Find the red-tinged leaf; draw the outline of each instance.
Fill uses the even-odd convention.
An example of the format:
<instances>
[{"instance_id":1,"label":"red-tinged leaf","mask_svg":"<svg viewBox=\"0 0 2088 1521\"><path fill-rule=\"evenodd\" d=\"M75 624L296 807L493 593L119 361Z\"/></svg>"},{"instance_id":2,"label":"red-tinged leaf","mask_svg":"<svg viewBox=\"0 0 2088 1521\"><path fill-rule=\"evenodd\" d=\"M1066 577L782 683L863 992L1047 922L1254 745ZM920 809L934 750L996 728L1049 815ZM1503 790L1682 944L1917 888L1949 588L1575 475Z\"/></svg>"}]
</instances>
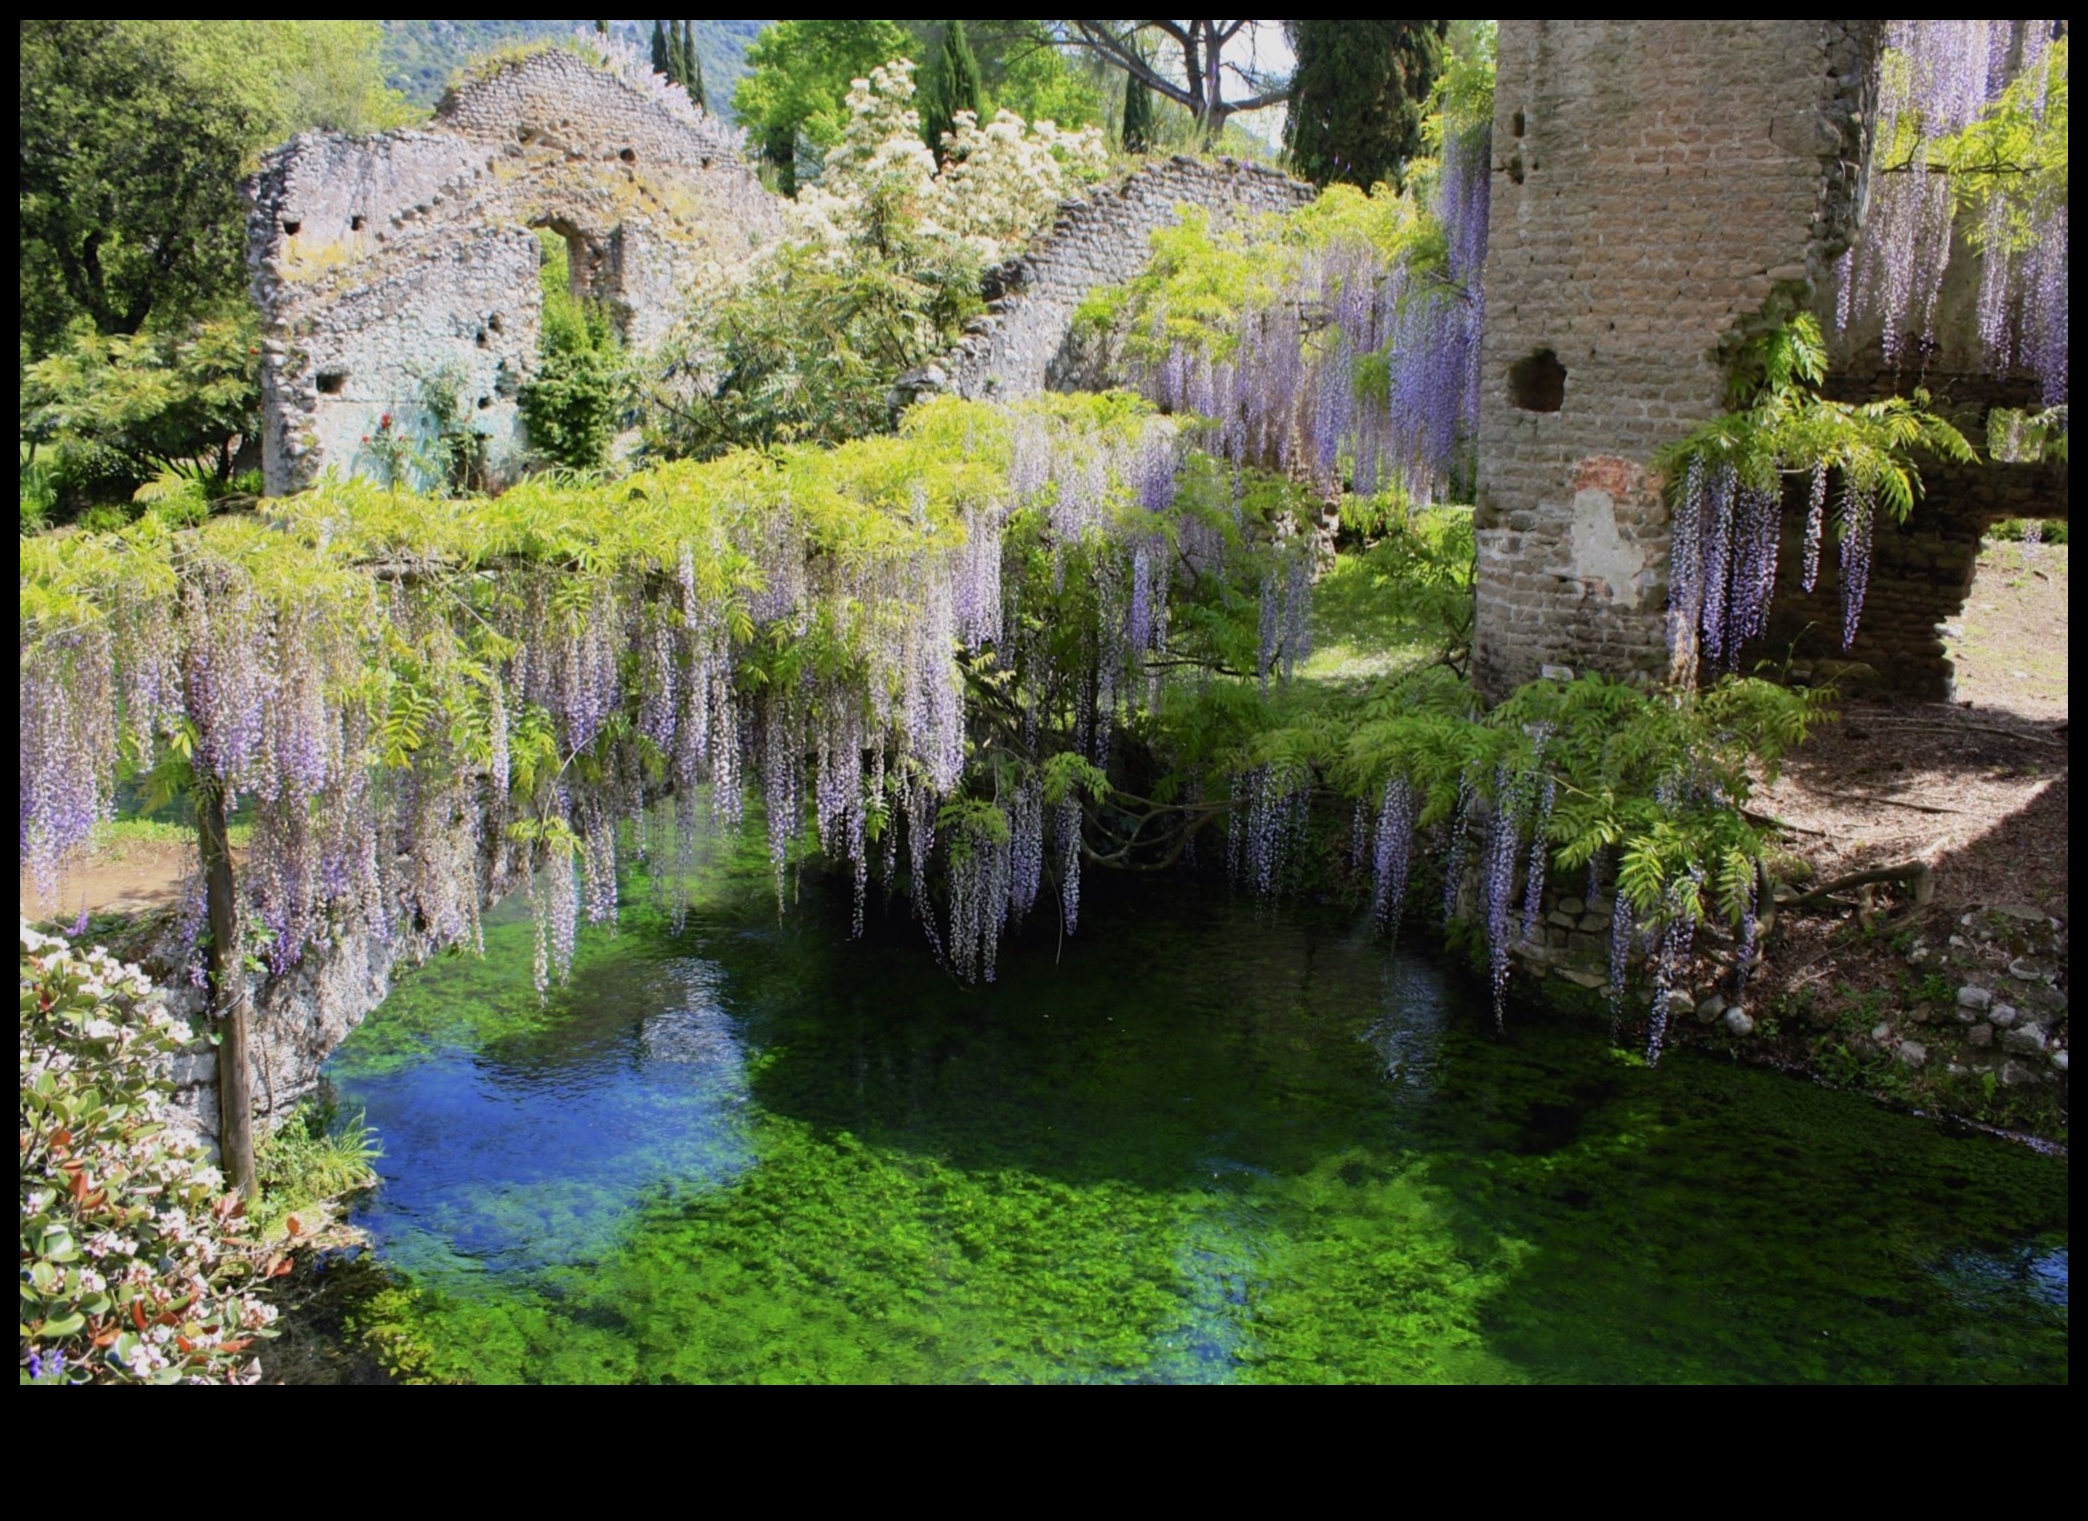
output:
<instances>
[{"instance_id":1,"label":"red-tinged leaf","mask_svg":"<svg viewBox=\"0 0 2088 1521\"><path fill-rule=\"evenodd\" d=\"M84 1199L88 1189L88 1179L83 1169L73 1171L70 1178L69 1191L74 1201L78 1202Z\"/></svg>"},{"instance_id":2,"label":"red-tinged leaf","mask_svg":"<svg viewBox=\"0 0 2088 1521\"><path fill-rule=\"evenodd\" d=\"M177 1348L185 1354L193 1353L196 1349L194 1342L183 1334L176 1337Z\"/></svg>"},{"instance_id":3,"label":"red-tinged leaf","mask_svg":"<svg viewBox=\"0 0 2088 1521\"><path fill-rule=\"evenodd\" d=\"M270 1277L279 1277L289 1274L293 1268L293 1262L288 1258L282 1258L275 1262L268 1270L265 1276Z\"/></svg>"},{"instance_id":4,"label":"red-tinged leaf","mask_svg":"<svg viewBox=\"0 0 2088 1521\"><path fill-rule=\"evenodd\" d=\"M148 1329L149 1321L146 1315L142 1298L131 1300L131 1309L133 1322L139 1331Z\"/></svg>"},{"instance_id":5,"label":"red-tinged leaf","mask_svg":"<svg viewBox=\"0 0 2088 1521\"><path fill-rule=\"evenodd\" d=\"M97 1348L104 1348L112 1344L118 1337L120 1333L117 1328L112 1327L96 1334L93 1340L93 1345Z\"/></svg>"},{"instance_id":6,"label":"red-tinged leaf","mask_svg":"<svg viewBox=\"0 0 2088 1521\"><path fill-rule=\"evenodd\" d=\"M220 1343L220 1351L227 1353L237 1353L245 1350L252 1345L252 1338L246 1338Z\"/></svg>"},{"instance_id":7,"label":"red-tinged leaf","mask_svg":"<svg viewBox=\"0 0 2088 1521\"><path fill-rule=\"evenodd\" d=\"M301 1233L303 1228L301 1223L294 1214L286 1218L285 1226L287 1236L294 1237Z\"/></svg>"},{"instance_id":8,"label":"red-tinged leaf","mask_svg":"<svg viewBox=\"0 0 2088 1521\"><path fill-rule=\"evenodd\" d=\"M61 1127L51 1135L51 1145L55 1148L69 1147L73 1140L73 1135L69 1128Z\"/></svg>"}]
</instances>

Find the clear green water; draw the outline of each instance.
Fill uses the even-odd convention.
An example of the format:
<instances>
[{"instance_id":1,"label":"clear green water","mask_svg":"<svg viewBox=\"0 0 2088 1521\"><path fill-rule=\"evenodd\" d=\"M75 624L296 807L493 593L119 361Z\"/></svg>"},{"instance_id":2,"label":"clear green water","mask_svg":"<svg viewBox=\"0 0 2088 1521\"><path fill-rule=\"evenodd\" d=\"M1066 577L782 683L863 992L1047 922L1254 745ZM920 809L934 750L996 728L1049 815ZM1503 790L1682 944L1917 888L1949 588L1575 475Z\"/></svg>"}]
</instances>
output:
<instances>
[{"instance_id":1,"label":"clear green water","mask_svg":"<svg viewBox=\"0 0 2088 1521\"><path fill-rule=\"evenodd\" d=\"M961 988L940 975L910 927L849 943L845 907L808 896L779 924L763 876L727 875L678 940L644 912L584 944L572 988L540 1007L529 985L530 927L496 926L485 961L450 960L413 977L335 1056L334 1083L382 1131L384 1184L359 1219L420 1294L412 1314L440 1373L489 1381L2065 1381L2067 1376L2066 1166L1777 1077L1680 1054L1649 1073L1582 1026L1526 1022L1495 1040L1470 989L1416 957L1390 960L1341 921L1257 915L1196 883L1093 890L1083 930L1059 955L1054 923L1011 948L996 987Z\"/></svg>"}]
</instances>

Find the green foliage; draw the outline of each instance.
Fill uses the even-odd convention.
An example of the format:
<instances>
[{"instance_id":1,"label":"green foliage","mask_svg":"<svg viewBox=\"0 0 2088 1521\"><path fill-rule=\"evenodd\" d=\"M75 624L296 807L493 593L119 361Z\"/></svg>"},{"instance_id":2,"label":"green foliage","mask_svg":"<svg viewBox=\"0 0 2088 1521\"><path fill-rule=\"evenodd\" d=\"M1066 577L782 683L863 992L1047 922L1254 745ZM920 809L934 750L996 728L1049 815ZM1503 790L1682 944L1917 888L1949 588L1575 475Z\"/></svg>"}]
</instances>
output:
<instances>
[{"instance_id":1,"label":"green foliage","mask_svg":"<svg viewBox=\"0 0 2088 1521\"><path fill-rule=\"evenodd\" d=\"M1407 161L1422 151L1422 123L1443 59L1448 22L1381 18L1288 21L1298 64L1284 137L1295 173L1320 186L1339 181L1367 189L1381 182L1400 186Z\"/></svg>"},{"instance_id":2,"label":"green foliage","mask_svg":"<svg viewBox=\"0 0 2088 1521\"><path fill-rule=\"evenodd\" d=\"M377 1134L360 1113L351 1118L341 1115L330 1103L307 1101L261 1137L256 1147L256 1176L259 1196L250 1213L255 1229L265 1234L275 1231L294 1212L370 1189L378 1182L374 1164L383 1154Z\"/></svg>"},{"instance_id":3,"label":"green foliage","mask_svg":"<svg viewBox=\"0 0 2088 1521\"><path fill-rule=\"evenodd\" d=\"M852 239L837 256L809 243L785 246L763 262L751 279L722 296L695 324L701 338L670 364L665 383L651 393L659 415L654 441L669 451L708 459L736 447L805 442L833 443L883 430L891 425L891 385L902 373L946 352L961 337L964 323L981 309L978 260L961 240L923 240L909 218L892 216L884 243Z\"/></svg>"},{"instance_id":4,"label":"green foliage","mask_svg":"<svg viewBox=\"0 0 2088 1521\"><path fill-rule=\"evenodd\" d=\"M919 104L924 141L940 162L944 154L944 137L956 129L958 112L970 112L976 121L985 119L987 97L980 66L967 40L962 19L952 19L944 26L942 38L922 79Z\"/></svg>"},{"instance_id":5,"label":"green foliage","mask_svg":"<svg viewBox=\"0 0 2088 1521\"><path fill-rule=\"evenodd\" d=\"M1734 361L1728 398L1734 409L1706 423L1656 456L1656 465L1678 489L1694 458L1709 466L1732 466L1741 484L1780 493L1782 476L1824 469L1835 472L1852 486L1872 494L1899 520L1910 514L1921 487L1915 455L1922 451L1950 461L1969 462L1976 458L1970 445L1952 425L1929 410L1926 390L1861 405L1832 401L1817 394L1826 372L1825 346L1816 318L1802 313L1787 324L1751 340Z\"/></svg>"},{"instance_id":6,"label":"green foliage","mask_svg":"<svg viewBox=\"0 0 2088 1521\"><path fill-rule=\"evenodd\" d=\"M907 52L910 37L895 21L832 17L776 21L764 29L747 51L748 73L734 93L736 115L777 174L782 192L794 195L800 176L808 173L824 149L840 141L847 122L846 99L852 81Z\"/></svg>"},{"instance_id":7,"label":"green foliage","mask_svg":"<svg viewBox=\"0 0 2088 1521\"><path fill-rule=\"evenodd\" d=\"M408 111L376 78L376 23L351 21L192 21L57 19L25 22L21 31L21 284L24 331L32 358L48 353L77 321L104 335L138 334L150 320L170 325L218 309L244 292L245 209L238 184L259 149L307 127L362 129L397 124Z\"/></svg>"},{"instance_id":8,"label":"green foliage","mask_svg":"<svg viewBox=\"0 0 2088 1521\"><path fill-rule=\"evenodd\" d=\"M241 1289L250 1275L234 1238L242 1212L195 1145L167 1128L165 1061L189 1042L189 1032L169 1017L141 973L98 951L37 934L21 931L21 1382L28 1383L251 1382L258 1374L249 1355L255 1336L265 1334L275 1311Z\"/></svg>"},{"instance_id":9,"label":"green foliage","mask_svg":"<svg viewBox=\"0 0 2088 1521\"><path fill-rule=\"evenodd\" d=\"M598 469L607 463L610 446L630 399L631 381L620 343L603 304L578 297L571 288L569 251L562 237L548 231L539 232L545 255L541 271L542 311L537 371L521 389L518 400L533 452L554 464L576 470Z\"/></svg>"},{"instance_id":10,"label":"green foliage","mask_svg":"<svg viewBox=\"0 0 2088 1521\"><path fill-rule=\"evenodd\" d=\"M1120 125L1119 142L1123 152L1142 155L1150 150L1153 140L1153 119L1154 105L1152 91L1144 82L1135 78L1127 78Z\"/></svg>"},{"instance_id":11,"label":"green foliage","mask_svg":"<svg viewBox=\"0 0 2088 1521\"><path fill-rule=\"evenodd\" d=\"M50 509L63 514L99 502L122 500L156 477L172 472L194 482L201 496L224 495L239 444L258 432L257 325L251 313L236 317L161 327L143 335L102 335L83 330L23 373L21 437L30 448L48 445L41 487L51 493Z\"/></svg>"},{"instance_id":12,"label":"green foliage","mask_svg":"<svg viewBox=\"0 0 2088 1521\"><path fill-rule=\"evenodd\" d=\"M2053 212L2068 205L2068 37L2062 36L2051 43L2043 70L2021 71L1972 124L1956 135L1929 143L1927 161L1946 170L1956 206L1972 214L1967 223L1976 246L1992 258L2024 252L2050 233ZM1890 162L1890 148L1881 148L1881 162Z\"/></svg>"},{"instance_id":13,"label":"green foliage","mask_svg":"<svg viewBox=\"0 0 2088 1521\"><path fill-rule=\"evenodd\" d=\"M1216 232L1202 210L1188 207L1179 221L1150 233L1151 258L1131 281L1092 292L1075 314L1076 323L1091 330L1120 333L1129 357L1158 363L1178 343L1209 354L1214 361L1228 359L1237 346L1242 315L1284 298L1305 258L1339 244L1358 244L1387 264L1427 234L1430 220L1419 213L1411 200L1381 187L1369 194L1346 185L1333 185L1305 207L1255 226ZM1382 371L1381 356L1363 355L1358 362L1359 385L1375 367Z\"/></svg>"}]
</instances>

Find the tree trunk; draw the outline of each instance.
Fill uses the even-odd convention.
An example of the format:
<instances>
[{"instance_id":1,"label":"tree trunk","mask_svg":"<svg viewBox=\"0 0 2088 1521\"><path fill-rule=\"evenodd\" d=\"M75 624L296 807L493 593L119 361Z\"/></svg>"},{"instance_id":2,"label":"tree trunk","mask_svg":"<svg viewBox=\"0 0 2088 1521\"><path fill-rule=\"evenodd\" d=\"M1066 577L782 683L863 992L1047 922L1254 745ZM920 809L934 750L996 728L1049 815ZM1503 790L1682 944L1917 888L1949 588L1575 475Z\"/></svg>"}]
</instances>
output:
<instances>
[{"instance_id":1,"label":"tree trunk","mask_svg":"<svg viewBox=\"0 0 2088 1521\"><path fill-rule=\"evenodd\" d=\"M222 1166L229 1185L250 1199L256 1191L248 1028L249 1006L246 977L240 950L235 883L228 842L222 789L213 784L199 789L195 796L210 938L208 969L212 1012L218 1032L217 1065L220 1106L219 1140Z\"/></svg>"}]
</instances>

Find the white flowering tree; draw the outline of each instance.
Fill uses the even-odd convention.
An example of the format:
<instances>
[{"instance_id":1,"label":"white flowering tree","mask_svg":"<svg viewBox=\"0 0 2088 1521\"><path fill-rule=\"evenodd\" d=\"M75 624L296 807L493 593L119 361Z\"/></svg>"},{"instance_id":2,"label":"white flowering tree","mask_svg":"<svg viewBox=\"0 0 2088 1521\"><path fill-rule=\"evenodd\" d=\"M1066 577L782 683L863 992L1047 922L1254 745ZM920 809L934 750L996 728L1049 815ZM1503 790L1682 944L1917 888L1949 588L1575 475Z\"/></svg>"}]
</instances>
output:
<instances>
[{"instance_id":1,"label":"white flowering tree","mask_svg":"<svg viewBox=\"0 0 2088 1521\"><path fill-rule=\"evenodd\" d=\"M250 1349L277 1312L242 1286L254 1279L233 1238L243 1207L191 1139L166 1124L165 1061L192 1039L141 972L99 950L33 931L20 927L21 1370L23 1383L254 1382L260 1374Z\"/></svg>"}]
</instances>

